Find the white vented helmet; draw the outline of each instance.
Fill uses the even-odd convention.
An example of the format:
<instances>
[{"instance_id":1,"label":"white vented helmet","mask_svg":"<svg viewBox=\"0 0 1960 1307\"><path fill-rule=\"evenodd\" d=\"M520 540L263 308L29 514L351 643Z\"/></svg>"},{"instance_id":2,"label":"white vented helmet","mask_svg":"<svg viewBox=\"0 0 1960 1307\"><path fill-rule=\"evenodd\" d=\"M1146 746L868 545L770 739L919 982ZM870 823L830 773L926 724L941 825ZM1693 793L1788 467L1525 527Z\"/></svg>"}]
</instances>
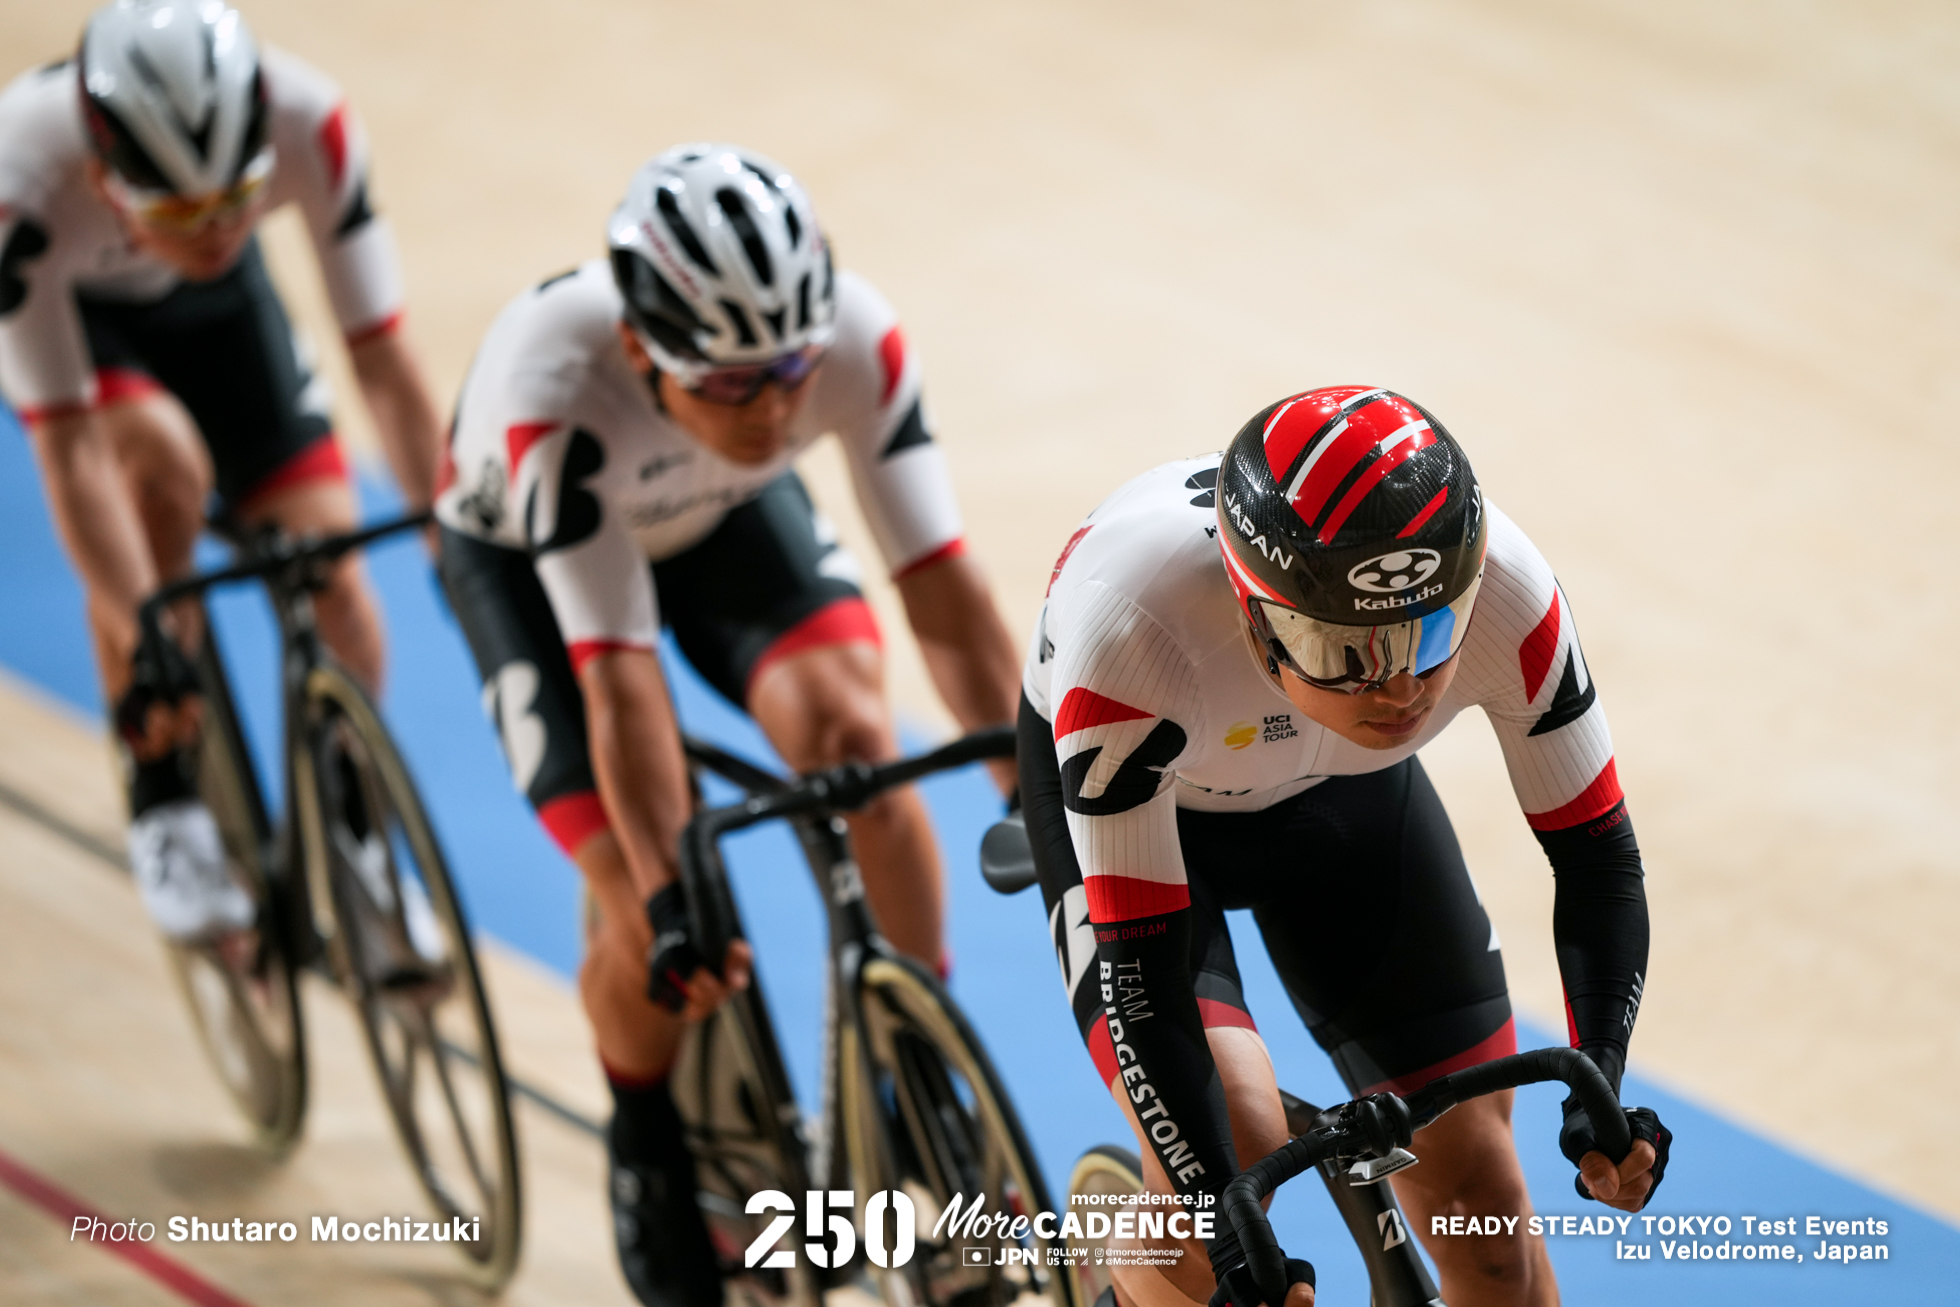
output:
<instances>
[{"instance_id":1,"label":"white vented helmet","mask_svg":"<svg viewBox=\"0 0 1960 1307\"><path fill-rule=\"evenodd\" d=\"M215 194L235 184L267 147L267 118L256 42L238 12L218 0L119 0L93 14L83 36L78 64L92 145L107 166L133 187L191 197Z\"/></svg>"},{"instance_id":2,"label":"white vented helmet","mask_svg":"<svg viewBox=\"0 0 1960 1307\"><path fill-rule=\"evenodd\" d=\"M684 373L708 367L762 363L811 346L826 346L834 332L835 289L829 249L804 190L784 168L763 156L728 144L698 143L671 148L640 168L608 226L613 272L626 303L626 319L664 369Z\"/></svg>"}]
</instances>

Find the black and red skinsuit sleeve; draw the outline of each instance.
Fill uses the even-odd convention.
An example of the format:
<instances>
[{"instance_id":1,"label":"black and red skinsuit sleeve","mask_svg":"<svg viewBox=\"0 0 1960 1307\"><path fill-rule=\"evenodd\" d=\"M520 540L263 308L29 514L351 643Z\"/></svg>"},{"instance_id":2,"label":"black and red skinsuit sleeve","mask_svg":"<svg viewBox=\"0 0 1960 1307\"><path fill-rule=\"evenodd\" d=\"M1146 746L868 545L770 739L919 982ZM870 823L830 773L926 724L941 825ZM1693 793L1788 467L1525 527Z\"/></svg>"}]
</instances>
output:
<instances>
[{"instance_id":1,"label":"black and red skinsuit sleeve","mask_svg":"<svg viewBox=\"0 0 1960 1307\"><path fill-rule=\"evenodd\" d=\"M1552 931L1563 985L1570 1042L1596 1062L1617 1090L1625 1066L1629 1040L1642 995L1648 962L1649 926L1642 860L1623 798L1604 814L1576 826L1535 833L1553 868L1556 884Z\"/></svg>"}]
</instances>

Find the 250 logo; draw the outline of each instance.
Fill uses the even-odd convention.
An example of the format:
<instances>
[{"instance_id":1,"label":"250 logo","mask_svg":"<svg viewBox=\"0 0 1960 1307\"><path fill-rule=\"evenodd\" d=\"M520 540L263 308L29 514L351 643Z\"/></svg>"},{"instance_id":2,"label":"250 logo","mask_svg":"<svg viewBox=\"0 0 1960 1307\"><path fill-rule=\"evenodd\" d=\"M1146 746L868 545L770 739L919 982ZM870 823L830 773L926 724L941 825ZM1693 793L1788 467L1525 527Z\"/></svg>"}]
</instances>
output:
<instances>
[{"instance_id":1,"label":"250 logo","mask_svg":"<svg viewBox=\"0 0 1960 1307\"><path fill-rule=\"evenodd\" d=\"M804 1252L814 1266L828 1269L846 1266L856 1253L857 1237L848 1213L855 1208L855 1191L806 1191ZM914 1255L916 1240L916 1211L912 1199L902 1191L886 1190L870 1194L864 1209L864 1244L866 1254L877 1267L888 1269L906 1266ZM792 1269L796 1264L793 1250L774 1246L796 1223L797 1204L783 1191L765 1190L751 1195L744 1210L750 1215L778 1213L744 1252L744 1268ZM890 1247L886 1245L885 1230L888 1213L896 1230Z\"/></svg>"}]
</instances>

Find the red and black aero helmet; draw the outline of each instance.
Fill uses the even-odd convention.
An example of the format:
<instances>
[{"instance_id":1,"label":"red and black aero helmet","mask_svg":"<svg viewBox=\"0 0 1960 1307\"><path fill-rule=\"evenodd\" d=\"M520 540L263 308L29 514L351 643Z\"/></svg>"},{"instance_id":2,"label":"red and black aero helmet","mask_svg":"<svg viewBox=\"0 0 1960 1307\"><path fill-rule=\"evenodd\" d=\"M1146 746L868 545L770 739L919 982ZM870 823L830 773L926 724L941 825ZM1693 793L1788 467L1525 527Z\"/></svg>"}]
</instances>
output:
<instances>
[{"instance_id":1,"label":"red and black aero helmet","mask_svg":"<svg viewBox=\"0 0 1960 1307\"><path fill-rule=\"evenodd\" d=\"M1283 666L1321 688L1370 688L1404 671L1425 674L1449 659L1460 645L1482 575L1488 524L1480 489L1462 448L1426 409L1386 389L1343 385L1297 394L1261 410L1236 435L1223 457L1218 484L1219 543L1239 603L1274 670Z\"/></svg>"}]
</instances>

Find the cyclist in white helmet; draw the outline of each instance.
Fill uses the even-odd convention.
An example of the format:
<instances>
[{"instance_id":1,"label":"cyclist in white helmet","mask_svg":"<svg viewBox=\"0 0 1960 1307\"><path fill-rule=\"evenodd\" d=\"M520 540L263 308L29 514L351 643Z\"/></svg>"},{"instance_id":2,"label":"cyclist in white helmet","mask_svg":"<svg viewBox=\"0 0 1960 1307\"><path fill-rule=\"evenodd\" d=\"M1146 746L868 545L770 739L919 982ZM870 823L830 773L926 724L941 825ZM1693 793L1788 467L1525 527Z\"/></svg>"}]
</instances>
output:
<instances>
[{"instance_id":1,"label":"cyclist in white helmet","mask_svg":"<svg viewBox=\"0 0 1960 1307\"><path fill-rule=\"evenodd\" d=\"M1018 694L1018 658L980 572L965 551L952 485L920 404L920 369L889 306L865 280L838 269L802 186L776 162L730 145L694 144L666 151L639 171L608 228L611 254L520 293L490 328L463 389L438 503L444 581L478 664L514 777L552 836L580 868L598 908L580 986L616 1104L609 1136L621 1266L642 1302L708 1307L721 1303L721 1269L693 1201L693 1169L665 1083L684 1019L703 1015L746 978L746 954L719 978L699 966L675 874L676 843L690 806L679 735L654 643L664 625L700 674L757 721L786 762L801 771L898 752L882 682L881 636L857 585L858 567L814 509L792 463L818 436L834 432L848 460L857 494L943 701L965 727L1011 720ZM909 789L885 796L849 820L869 899L883 931L899 949L943 969L940 871L922 804Z\"/></svg>"},{"instance_id":2,"label":"cyclist in white helmet","mask_svg":"<svg viewBox=\"0 0 1960 1307\"><path fill-rule=\"evenodd\" d=\"M148 910L166 935L193 941L251 924L252 904L224 872L213 819L196 797L190 759L198 728L193 678L181 657L147 658L133 670L137 604L161 582L187 570L212 492L242 525L276 523L295 532L327 533L353 525L356 505L332 431L324 387L304 360L253 237L260 217L289 201L302 213L367 403L409 504L427 506L440 449L440 426L415 358L400 335L401 289L393 242L368 201L366 141L335 85L294 57L259 46L239 14L216 0L119 0L91 16L76 58L21 75L0 94L0 388L31 434L56 526L82 579L103 688L130 755L131 859ZM373 685L382 676L382 628L356 561L343 561L315 602L322 633L343 662Z\"/></svg>"}]
</instances>

